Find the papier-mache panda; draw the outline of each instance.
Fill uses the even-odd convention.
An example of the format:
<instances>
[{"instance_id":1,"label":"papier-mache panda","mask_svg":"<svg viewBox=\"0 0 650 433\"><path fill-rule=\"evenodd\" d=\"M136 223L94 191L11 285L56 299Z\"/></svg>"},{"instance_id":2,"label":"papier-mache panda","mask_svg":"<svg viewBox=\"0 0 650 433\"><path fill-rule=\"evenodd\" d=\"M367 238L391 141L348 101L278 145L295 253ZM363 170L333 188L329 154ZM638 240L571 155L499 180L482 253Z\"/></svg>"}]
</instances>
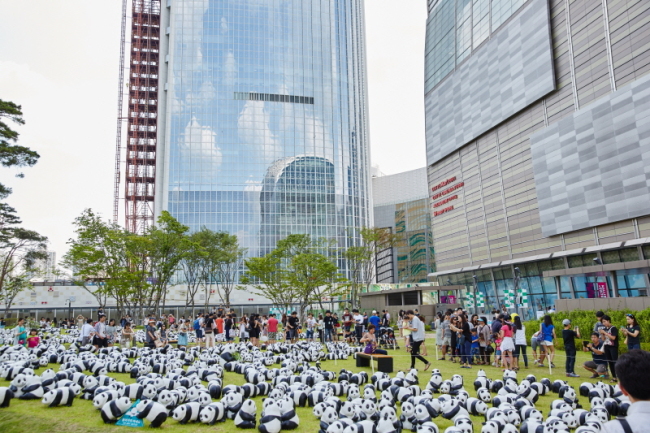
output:
<instances>
[{"instance_id":1,"label":"papier-mache panda","mask_svg":"<svg viewBox=\"0 0 650 433\"><path fill-rule=\"evenodd\" d=\"M224 404L220 402L214 402L209 405L202 408L199 417L200 422L209 425L213 425L218 422L222 422L226 420L226 410Z\"/></svg>"},{"instance_id":2,"label":"papier-mache panda","mask_svg":"<svg viewBox=\"0 0 650 433\"><path fill-rule=\"evenodd\" d=\"M168 413L166 408L162 405L158 403L151 400L142 400L135 408L138 413L137 417L141 419L145 419L150 422L150 427L156 428L166 421L168 417Z\"/></svg>"},{"instance_id":3,"label":"papier-mache panda","mask_svg":"<svg viewBox=\"0 0 650 433\"><path fill-rule=\"evenodd\" d=\"M256 424L256 413L257 411L255 402L253 400L247 399L242 404L240 409L237 413L234 419L234 423L236 427L246 429L250 429L255 428Z\"/></svg>"},{"instance_id":4,"label":"papier-mache panda","mask_svg":"<svg viewBox=\"0 0 650 433\"><path fill-rule=\"evenodd\" d=\"M107 424L116 422L118 418L122 416L131 406L131 400L127 397L120 397L120 398L107 402L101 409L101 416L103 421Z\"/></svg>"},{"instance_id":5,"label":"papier-mache panda","mask_svg":"<svg viewBox=\"0 0 650 433\"><path fill-rule=\"evenodd\" d=\"M75 396L73 390L68 387L64 387L62 388L58 388L48 392L43 396L42 403L50 407L54 407L62 405L68 406L72 406Z\"/></svg>"}]
</instances>

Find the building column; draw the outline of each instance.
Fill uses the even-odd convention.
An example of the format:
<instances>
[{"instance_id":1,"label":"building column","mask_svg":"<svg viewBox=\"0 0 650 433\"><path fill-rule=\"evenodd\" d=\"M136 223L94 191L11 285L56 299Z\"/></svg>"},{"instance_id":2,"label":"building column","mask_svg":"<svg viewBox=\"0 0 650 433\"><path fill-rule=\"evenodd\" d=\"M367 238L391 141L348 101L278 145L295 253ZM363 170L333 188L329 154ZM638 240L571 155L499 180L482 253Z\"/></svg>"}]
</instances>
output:
<instances>
[{"instance_id":1,"label":"building column","mask_svg":"<svg viewBox=\"0 0 650 433\"><path fill-rule=\"evenodd\" d=\"M561 281L559 276L555 276L554 278L556 289L556 294L558 299L561 299Z\"/></svg>"},{"instance_id":2,"label":"building column","mask_svg":"<svg viewBox=\"0 0 650 433\"><path fill-rule=\"evenodd\" d=\"M618 298L619 296L618 289L618 285L616 271L611 271L612 289L612 293L614 298Z\"/></svg>"}]
</instances>

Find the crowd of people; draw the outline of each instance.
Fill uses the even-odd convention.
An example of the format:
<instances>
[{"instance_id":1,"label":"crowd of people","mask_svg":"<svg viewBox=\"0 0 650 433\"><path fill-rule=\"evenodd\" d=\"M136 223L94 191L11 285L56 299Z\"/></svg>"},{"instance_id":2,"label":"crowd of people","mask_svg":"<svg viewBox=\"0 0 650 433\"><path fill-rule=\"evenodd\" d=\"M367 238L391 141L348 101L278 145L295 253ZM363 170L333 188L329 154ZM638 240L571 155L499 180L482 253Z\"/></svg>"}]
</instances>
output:
<instances>
[{"instance_id":1,"label":"crowd of people","mask_svg":"<svg viewBox=\"0 0 650 433\"><path fill-rule=\"evenodd\" d=\"M220 309L212 312L177 318L171 313L159 316L149 315L143 319L146 344L151 347L174 343L181 347L189 345L189 332L194 331L197 346L214 347L218 342L245 341L259 347L262 343L295 342L302 338L324 342L341 341L363 345L365 353L386 354L379 344L380 336L393 332L391 314L387 310L367 312L345 309L340 319L336 312L327 311L317 315L310 313L302 320L295 311L278 317L273 313L266 315L254 314L238 316L233 309ZM493 366L504 369L528 368L526 328L519 315L494 311L490 322L485 316L471 315L461 308L438 313L431 325L434 330L441 360L461 363L461 368L470 368L474 365ZM566 376L579 377L574 370L578 349L590 352L593 357L582 366L592 374L591 378L611 378L612 382L617 380L616 365L622 338L628 350L640 349L641 329L634 314L627 314L625 326L616 327L605 313L597 311L596 322L581 345L575 342L583 337L580 330L567 319L563 320L561 332L556 330L551 315L545 315L539 329L534 333L530 342L533 364L543 368L547 362L554 369L555 341L561 335L564 348ZM65 318L60 321L44 317L37 321L39 327L27 328L24 319L19 319L13 331L14 343L36 348L39 341L39 328L76 326L79 331L79 341L82 345L91 344L99 348L118 344L123 347L132 347L136 333L134 319L129 315L123 315L118 323L113 317L109 321L100 307L96 320L80 315L75 318ZM413 367L418 359L428 367L424 320L417 310L399 311L396 323L406 351L411 354ZM5 320L0 317L0 329L5 327Z\"/></svg>"}]
</instances>

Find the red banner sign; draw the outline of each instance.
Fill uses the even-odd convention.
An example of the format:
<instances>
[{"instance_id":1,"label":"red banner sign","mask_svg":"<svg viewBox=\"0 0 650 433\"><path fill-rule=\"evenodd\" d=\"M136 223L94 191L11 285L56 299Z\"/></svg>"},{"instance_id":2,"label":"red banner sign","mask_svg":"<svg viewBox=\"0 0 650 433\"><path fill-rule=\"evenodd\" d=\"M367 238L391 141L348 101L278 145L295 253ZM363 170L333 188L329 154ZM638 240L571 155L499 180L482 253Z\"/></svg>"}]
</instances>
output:
<instances>
[{"instance_id":1,"label":"red banner sign","mask_svg":"<svg viewBox=\"0 0 650 433\"><path fill-rule=\"evenodd\" d=\"M433 208L438 207L447 203L458 198L458 195L454 195L436 203L434 203Z\"/></svg>"},{"instance_id":2,"label":"red banner sign","mask_svg":"<svg viewBox=\"0 0 650 433\"><path fill-rule=\"evenodd\" d=\"M437 216L441 215L454 209L454 206L450 206L448 207L443 209L439 211L434 212L434 217Z\"/></svg>"},{"instance_id":3,"label":"red banner sign","mask_svg":"<svg viewBox=\"0 0 650 433\"><path fill-rule=\"evenodd\" d=\"M453 177L441 182L432 188L432 191L436 191L436 190L453 182L457 179L456 178L455 176Z\"/></svg>"},{"instance_id":4,"label":"red banner sign","mask_svg":"<svg viewBox=\"0 0 650 433\"><path fill-rule=\"evenodd\" d=\"M432 196L432 199L435 200L442 196L454 191L464 186L464 182L461 182L436 194Z\"/></svg>"}]
</instances>

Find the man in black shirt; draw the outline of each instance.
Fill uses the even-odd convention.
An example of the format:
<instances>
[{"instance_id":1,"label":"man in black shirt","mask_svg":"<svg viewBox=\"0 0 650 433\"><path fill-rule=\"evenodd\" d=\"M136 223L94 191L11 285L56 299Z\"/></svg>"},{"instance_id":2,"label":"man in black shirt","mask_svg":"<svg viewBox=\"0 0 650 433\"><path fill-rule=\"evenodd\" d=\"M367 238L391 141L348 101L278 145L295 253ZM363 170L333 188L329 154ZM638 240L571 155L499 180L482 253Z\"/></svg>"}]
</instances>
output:
<instances>
[{"instance_id":1,"label":"man in black shirt","mask_svg":"<svg viewBox=\"0 0 650 433\"><path fill-rule=\"evenodd\" d=\"M297 334L299 321L297 316L297 312L295 310L288 319L287 323L287 327L289 332L289 338L291 341L291 343L295 343L297 338Z\"/></svg>"},{"instance_id":2,"label":"man in black shirt","mask_svg":"<svg viewBox=\"0 0 650 433\"><path fill-rule=\"evenodd\" d=\"M328 310L323 320L324 323L325 337L324 341L327 342L328 341L332 341L332 334L334 326L334 319L331 315L331 311Z\"/></svg>"},{"instance_id":3,"label":"man in black shirt","mask_svg":"<svg viewBox=\"0 0 650 433\"><path fill-rule=\"evenodd\" d=\"M600 377L607 377L607 362L603 347L603 343L599 338L599 334L595 332L591 334L591 342L583 349L592 353L592 360L584 363L583 367L594 375L589 378L594 379Z\"/></svg>"},{"instance_id":4,"label":"man in black shirt","mask_svg":"<svg viewBox=\"0 0 650 433\"><path fill-rule=\"evenodd\" d=\"M611 324L611 319L608 315L604 315L601 320L604 327L599 330L599 332L604 341L604 351L609 365L610 373L613 377L612 382L617 382L615 367L618 357L618 329Z\"/></svg>"}]
</instances>

